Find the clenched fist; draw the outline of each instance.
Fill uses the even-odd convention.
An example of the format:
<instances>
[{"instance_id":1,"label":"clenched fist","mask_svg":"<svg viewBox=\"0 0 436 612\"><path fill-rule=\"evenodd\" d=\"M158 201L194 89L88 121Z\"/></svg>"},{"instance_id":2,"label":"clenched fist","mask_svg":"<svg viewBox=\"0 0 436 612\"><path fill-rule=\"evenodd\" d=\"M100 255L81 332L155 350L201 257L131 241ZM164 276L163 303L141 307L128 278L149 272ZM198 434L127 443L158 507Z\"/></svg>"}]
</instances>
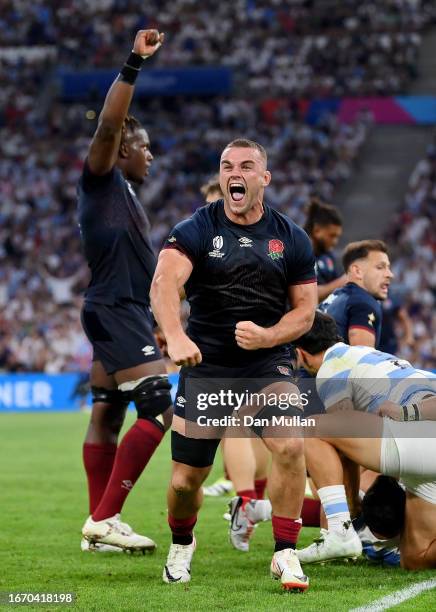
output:
<instances>
[{"instance_id":1,"label":"clenched fist","mask_svg":"<svg viewBox=\"0 0 436 612\"><path fill-rule=\"evenodd\" d=\"M140 55L144 58L150 57L157 51L164 41L164 34L159 32L153 28L149 30L140 30L136 35L133 48L133 52Z\"/></svg>"},{"instance_id":2,"label":"clenched fist","mask_svg":"<svg viewBox=\"0 0 436 612\"><path fill-rule=\"evenodd\" d=\"M170 358L176 365L185 366L194 366L202 362L202 356L200 350L196 344L185 334L172 338L167 338L167 351Z\"/></svg>"},{"instance_id":3,"label":"clenched fist","mask_svg":"<svg viewBox=\"0 0 436 612\"><path fill-rule=\"evenodd\" d=\"M239 347L248 350L255 350L263 348L267 348L272 347L270 335L268 328L261 327L251 321L242 321L237 323L235 330L235 338Z\"/></svg>"}]
</instances>

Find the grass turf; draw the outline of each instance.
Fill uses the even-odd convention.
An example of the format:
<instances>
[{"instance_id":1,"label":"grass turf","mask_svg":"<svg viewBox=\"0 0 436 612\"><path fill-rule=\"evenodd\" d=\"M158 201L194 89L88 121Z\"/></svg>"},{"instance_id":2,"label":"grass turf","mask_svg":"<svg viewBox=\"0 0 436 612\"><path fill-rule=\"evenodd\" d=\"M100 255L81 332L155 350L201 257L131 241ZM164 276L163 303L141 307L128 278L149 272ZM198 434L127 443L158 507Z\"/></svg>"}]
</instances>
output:
<instances>
[{"instance_id":1,"label":"grass turf","mask_svg":"<svg viewBox=\"0 0 436 612\"><path fill-rule=\"evenodd\" d=\"M86 484L81 462L81 444L89 417L85 414L25 414L19 415L2 415L1 472L0 478L2 527L0 534L0 591L25 592L75 592L76 600L70 608L87 611L178 611L195 609L222 610L330 610L338 612L366 604L418 581L434 577L434 572L409 573L396 569L384 569L369 565L364 561L307 567L312 586L305 595L284 593L269 576L272 542L270 524L261 524L254 535L249 555L233 550L227 540L226 522L222 519L226 498L207 498L196 529L198 548L192 565L193 579L189 585L165 585L160 580L170 539L166 521L165 491L170 471L169 437L164 441L129 497L122 516L139 532L151 537L159 544L155 555L93 554L80 552L80 529L87 515ZM436 610L436 591L431 591L401 605L398 610ZM308 544L316 533L316 529L303 529L300 544ZM66 606L40 605L27 608L61 610ZM220 464L218 460L215 475L219 472ZM128 424L134 419L130 413Z\"/></svg>"}]
</instances>

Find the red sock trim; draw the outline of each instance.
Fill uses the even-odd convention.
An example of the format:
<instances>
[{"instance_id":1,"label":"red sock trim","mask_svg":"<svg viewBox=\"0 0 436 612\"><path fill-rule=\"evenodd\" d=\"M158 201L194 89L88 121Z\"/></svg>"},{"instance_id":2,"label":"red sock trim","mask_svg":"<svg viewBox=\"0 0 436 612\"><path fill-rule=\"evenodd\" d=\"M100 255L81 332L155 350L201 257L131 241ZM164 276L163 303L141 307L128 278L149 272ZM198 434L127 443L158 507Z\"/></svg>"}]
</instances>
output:
<instances>
[{"instance_id":1,"label":"red sock trim","mask_svg":"<svg viewBox=\"0 0 436 612\"><path fill-rule=\"evenodd\" d=\"M245 490L241 490L237 491L237 495L241 497L243 497L251 499L257 499L256 492L254 489L249 489Z\"/></svg>"},{"instance_id":2,"label":"red sock trim","mask_svg":"<svg viewBox=\"0 0 436 612\"><path fill-rule=\"evenodd\" d=\"M305 498L303 504L301 516L302 520L304 526L311 527L320 527L320 517L321 503L319 499Z\"/></svg>"},{"instance_id":3,"label":"red sock trim","mask_svg":"<svg viewBox=\"0 0 436 612\"><path fill-rule=\"evenodd\" d=\"M190 536L197 521L197 515L183 519L178 519L168 514L168 523L173 534L179 536Z\"/></svg>"},{"instance_id":4,"label":"red sock trim","mask_svg":"<svg viewBox=\"0 0 436 612\"><path fill-rule=\"evenodd\" d=\"M272 517L273 535L276 542L288 542L296 545L298 538L298 536L302 526L300 519L295 519L284 517L280 517L273 515Z\"/></svg>"},{"instance_id":5,"label":"red sock trim","mask_svg":"<svg viewBox=\"0 0 436 612\"><path fill-rule=\"evenodd\" d=\"M267 484L267 478L262 478L264 479L256 479L255 482L255 487L256 495L257 499L264 499L264 495Z\"/></svg>"}]
</instances>

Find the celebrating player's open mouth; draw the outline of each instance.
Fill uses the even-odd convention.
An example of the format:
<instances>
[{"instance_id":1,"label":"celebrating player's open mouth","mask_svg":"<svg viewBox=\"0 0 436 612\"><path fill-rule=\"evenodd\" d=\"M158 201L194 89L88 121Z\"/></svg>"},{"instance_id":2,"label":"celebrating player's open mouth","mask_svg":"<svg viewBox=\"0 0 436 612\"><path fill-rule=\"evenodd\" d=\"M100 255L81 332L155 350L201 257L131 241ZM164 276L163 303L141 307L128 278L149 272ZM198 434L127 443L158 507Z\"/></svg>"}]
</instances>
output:
<instances>
[{"instance_id":1,"label":"celebrating player's open mouth","mask_svg":"<svg viewBox=\"0 0 436 612\"><path fill-rule=\"evenodd\" d=\"M245 186L242 182L238 181L229 181L229 192L232 202L237 203L242 203L245 198L246 190Z\"/></svg>"}]
</instances>

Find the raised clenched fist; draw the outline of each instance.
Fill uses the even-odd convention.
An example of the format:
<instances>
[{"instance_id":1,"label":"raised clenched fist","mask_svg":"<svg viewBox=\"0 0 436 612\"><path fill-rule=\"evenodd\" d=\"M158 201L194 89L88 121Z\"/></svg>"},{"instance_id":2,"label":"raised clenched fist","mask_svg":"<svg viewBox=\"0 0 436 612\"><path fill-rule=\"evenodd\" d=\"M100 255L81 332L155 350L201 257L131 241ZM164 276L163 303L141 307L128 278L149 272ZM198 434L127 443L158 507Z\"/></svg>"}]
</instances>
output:
<instances>
[{"instance_id":1,"label":"raised clenched fist","mask_svg":"<svg viewBox=\"0 0 436 612\"><path fill-rule=\"evenodd\" d=\"M153 28L149 30L142 30L138 31L135 39L133 48L133 52L145 58L153 55L159 48L162 44L164 40L164 34L159 32Z\"/></svg>"}]
</instances>

